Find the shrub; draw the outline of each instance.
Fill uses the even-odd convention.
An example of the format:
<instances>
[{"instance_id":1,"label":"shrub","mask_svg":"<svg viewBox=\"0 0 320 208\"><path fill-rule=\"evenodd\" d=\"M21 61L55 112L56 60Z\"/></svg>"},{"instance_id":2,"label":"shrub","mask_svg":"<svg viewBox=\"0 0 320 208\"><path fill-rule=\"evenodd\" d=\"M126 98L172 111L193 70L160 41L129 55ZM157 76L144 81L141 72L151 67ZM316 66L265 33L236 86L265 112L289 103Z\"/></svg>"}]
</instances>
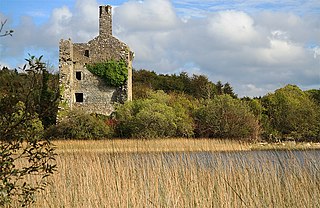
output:
<instances>
[{"instance_id":1,"label":"shrub","mask_svg":"<svg viewBox=\"0 0 320 208\"><path fill-rule=\"evenodd\" d=\"M221 138L242 138L257 139L259 131L259 125L257 120L250 110L250 108L243 102L228 95L220 95L211 100L207 100L197 109L195 113L196 133L198 137Z\"/></svg>"},{"instance_id":2,"label":"shrub","mask_svg":"<svg viewBox=\"0 0 320 208\"><path fill-rule=\"evenodd\" d=\"M183 136L188 137L193 136L193 120L188 114L186 109L181 105L170 103L171 96L166 94L162 91L152 92L147 99L140 99L130 102L128 102L118 107L116 111L116 118L118 122L117 128L117 132L120 137L151 138Z\"/></svg>"},{"instance_id":3,"label":"shrub","mask_svg":"<svg viewBox=\"0 0 320 208\"><path fill-rule=\"evenodd\" d=\"M46 133L46 138L61 139L93 139L110 138L112 134L112 128L103 120L93 115L90 115L80 111L71 111L67 113L67 117L58 124L49 128Z\"/></svg>"}]
</instances>

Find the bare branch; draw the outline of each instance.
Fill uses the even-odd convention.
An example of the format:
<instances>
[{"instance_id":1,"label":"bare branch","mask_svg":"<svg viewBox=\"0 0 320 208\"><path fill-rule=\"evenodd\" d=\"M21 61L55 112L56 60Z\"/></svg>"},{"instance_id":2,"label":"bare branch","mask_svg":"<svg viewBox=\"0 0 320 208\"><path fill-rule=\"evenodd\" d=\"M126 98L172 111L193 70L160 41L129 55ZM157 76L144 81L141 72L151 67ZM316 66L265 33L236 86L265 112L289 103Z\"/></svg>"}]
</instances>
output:
<instances>
[{"instance_id":1,"label":"bare branch","mask_svg":"<svg viewBox=\"0 0 320 208\"><path fill-rule=\"evenodd\" d=\"M7 18L5 21L1 21L0 30L0 37L9 36L10 35L11 37L14 31L12 30L8 30L6 31L2 34L1 34L5 24L6 24L7 20Z\"/></svg>"}]
</instances>

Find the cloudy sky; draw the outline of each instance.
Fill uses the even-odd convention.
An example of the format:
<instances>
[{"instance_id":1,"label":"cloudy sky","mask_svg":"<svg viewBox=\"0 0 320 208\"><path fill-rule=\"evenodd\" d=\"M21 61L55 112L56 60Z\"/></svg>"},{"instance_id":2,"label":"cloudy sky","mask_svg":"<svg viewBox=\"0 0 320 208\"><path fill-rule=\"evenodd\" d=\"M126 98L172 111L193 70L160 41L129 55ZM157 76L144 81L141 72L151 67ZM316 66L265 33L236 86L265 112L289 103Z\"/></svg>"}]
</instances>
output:
<instances>
[{"instance_id":1,"label":"cloudy sky","mask_svg":"<svg viewBox=\"0 0 320 208\"><path fill-rule=\"evenodd\" d=\"M295 84L303 89L320 88L320 0L162 0L25 0L0 0L0 21L8 20L2 32L11 29L15 31L13 37L0 37L0 65L4 65L14 68L23 64L29 53L36 56L44 55L44 59L58 69L58 44L60 39L70 38L75 42L86 42L98 35L98 6L109 4L113 6L113 34L121 40L127 43L135 53L134 68L154 70L159 73L178 73L185 71L191 74L204 74L213 82L220 80L224 83L230 82L238 96L258 96L263 95L287 84Z\"/></svg>"}]
</instances>

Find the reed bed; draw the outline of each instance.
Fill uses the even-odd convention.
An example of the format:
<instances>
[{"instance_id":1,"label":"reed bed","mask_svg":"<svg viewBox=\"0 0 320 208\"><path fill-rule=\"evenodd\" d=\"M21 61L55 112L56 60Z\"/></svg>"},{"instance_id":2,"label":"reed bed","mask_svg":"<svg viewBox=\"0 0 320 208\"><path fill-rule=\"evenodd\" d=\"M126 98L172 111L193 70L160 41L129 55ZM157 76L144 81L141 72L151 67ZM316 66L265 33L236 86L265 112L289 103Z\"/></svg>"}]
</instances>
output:
<instances>
[{"instance_id":1,"label":"reed bed","mask_svg":"<svg viewBox=\"0 0 320 208\"><path fill-rule=\"evenodd\" d=\"M58 141L54 141L55 146L56 145L58 153L75 152L89 152L112 153L129 153L144 152L148 153L153 152L189 152L226 151L239 151L250 150L251 147L249 143L236 141L237 140L200 139L172 138L165 139L142 140L138 139L124 139L102 140L72 140L66 141L62 140Z\"/></svg>"},{"instance_id":2,"label":"reed bed","mask_svg":"<svg viewBox=\"0 0 320 208\"><path fill-rule=\"evenodd\" d=\"M104 148L98 143L96 148L88 147L86 151L77 151L81 147L76 147L77 142L73 141L71 145L75 151L57 145L59 154L56 159L58 166L58 172L48 181L49 185L45 191L41 192L34 207L93 207L180 207L265 207L320 207L320 165L317 157L307 151L301 153L299 157L290 152L266 152L262 154L252 154L246 151L217 153L219 152L170 152L146 151L147 147L139 147L141 151L117 151L120 146L110 151L100 151ZM285 154L285 158L280 155Z\"/></svg>"}]
</instances>

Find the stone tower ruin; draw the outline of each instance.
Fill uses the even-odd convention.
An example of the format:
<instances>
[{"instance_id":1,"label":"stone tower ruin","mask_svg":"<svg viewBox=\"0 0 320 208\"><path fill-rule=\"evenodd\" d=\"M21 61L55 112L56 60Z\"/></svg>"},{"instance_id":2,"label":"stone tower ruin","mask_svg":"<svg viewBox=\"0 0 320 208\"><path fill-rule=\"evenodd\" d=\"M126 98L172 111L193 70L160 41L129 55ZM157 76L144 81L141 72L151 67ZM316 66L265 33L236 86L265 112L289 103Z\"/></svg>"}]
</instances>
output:
<instances>
[{"instance_id":1,"label":"stone tower ruin","mask_svg":"<svg viewBox=\"0 0 320 208\"><path fill-rule=\"evenodd\" d=\"M132 67L133 53L127 45L116 38L112 34L112 7L109 5L99 7L99 35L87 43L74 43L70 40L61 40L59 47L59 62L61 101L59 109L59 113L75 109L80 109L90 113L94 113L106 115L110 115L114 110L113 103L118 102L123 102L126 100L132 100ZM114 87L106 86L103 80L96 76L86 69L86 64L91 64L105 62L111 60L118 61L123 60L127 63L128 75L127 83L123 86L118 88Z\"/></svg>"}]
</instances>

